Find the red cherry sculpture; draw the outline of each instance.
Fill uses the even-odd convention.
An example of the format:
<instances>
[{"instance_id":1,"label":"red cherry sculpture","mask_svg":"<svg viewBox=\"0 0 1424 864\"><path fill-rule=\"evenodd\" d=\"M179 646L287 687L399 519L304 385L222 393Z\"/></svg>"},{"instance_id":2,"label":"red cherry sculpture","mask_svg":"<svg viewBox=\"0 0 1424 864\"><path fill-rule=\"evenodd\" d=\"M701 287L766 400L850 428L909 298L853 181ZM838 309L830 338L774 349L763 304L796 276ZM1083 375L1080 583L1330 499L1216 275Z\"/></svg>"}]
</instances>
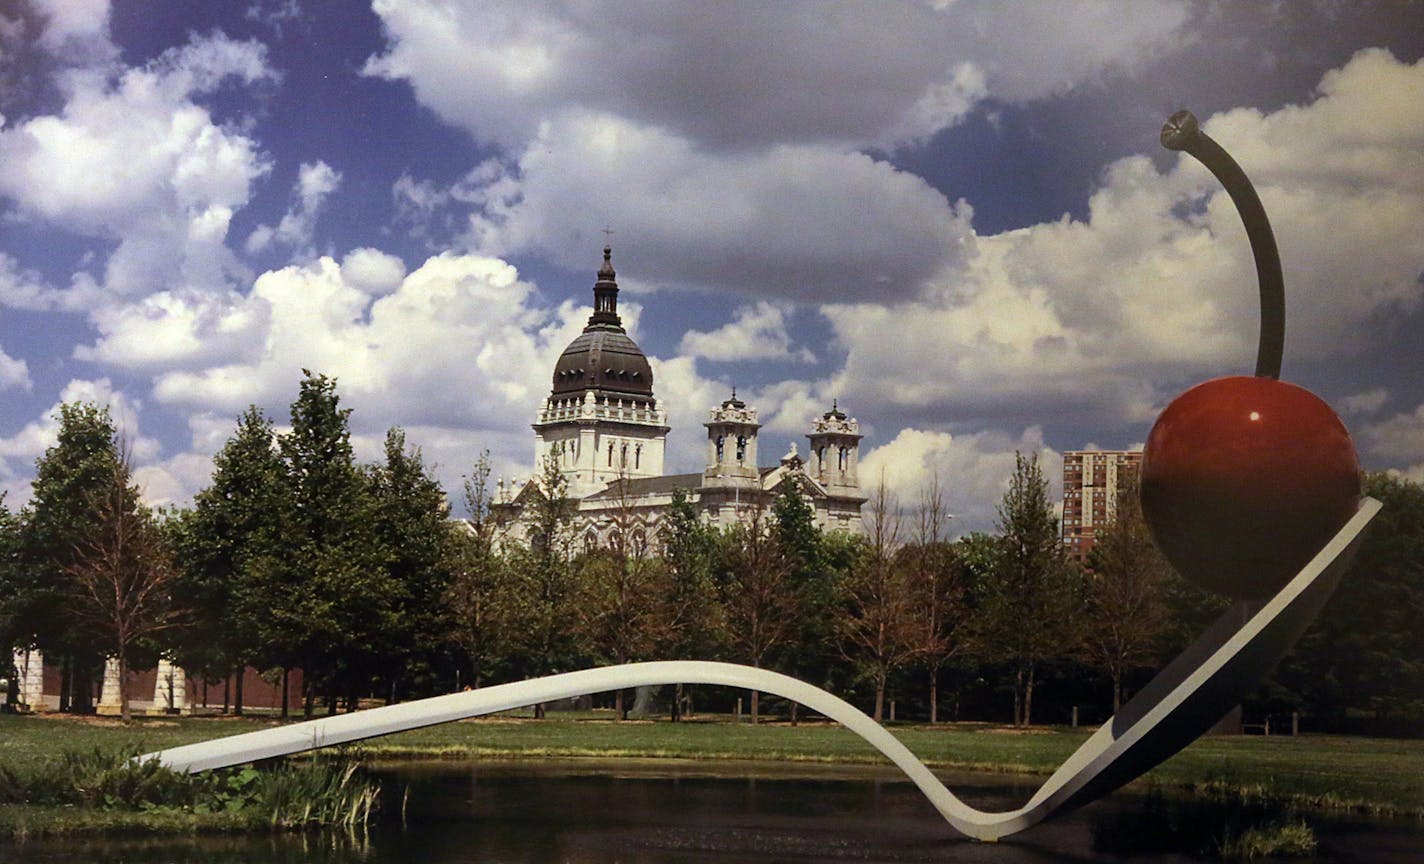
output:
<instances>
[{"instance_id":1,"label":"red cherry sculpture","mask_svg":"<svg viewBox=\"0 0 1424 864\"><path fill-rule=\"evenodd\" d=\"M1356 512L1361 491L1360 469L1353 444L1343 424L1327 404L1303 388L1278 381L1284 340L1284 292L1278 253L1265 211L1245 174L1226 152L1203 132L1189 111L1175 113L1162 130L1163 145L1196 156L1223 183L1243 217L1256 261L1262 304L1261 338L1255 377L1241 376L1215 379L1191 388L1171 402L1151 430L1144 450L1140 488L1144 517L1164 556L1181 574L1202 587L1240 599L1269 597L1305 565Z\"/></svg>"},{"instance_id":2,"label":"red cherry sculpture","mask_svg":"<svg viewBox=\"0 0 1424 864\"><path fill-rule=\"evenodd\" d=\"M1238 376L1215 379L1195 386L1175 399L1158 419L1147 440L1142 467L1141 497L1148 526L1165 556L1180 572L1204 588L1241 599L1270 596L1306 564L1355 512L1360 494L1360 468L1347 430L1327 404L1304 388L1263 377Z\"/></svg>"}]
</instances>

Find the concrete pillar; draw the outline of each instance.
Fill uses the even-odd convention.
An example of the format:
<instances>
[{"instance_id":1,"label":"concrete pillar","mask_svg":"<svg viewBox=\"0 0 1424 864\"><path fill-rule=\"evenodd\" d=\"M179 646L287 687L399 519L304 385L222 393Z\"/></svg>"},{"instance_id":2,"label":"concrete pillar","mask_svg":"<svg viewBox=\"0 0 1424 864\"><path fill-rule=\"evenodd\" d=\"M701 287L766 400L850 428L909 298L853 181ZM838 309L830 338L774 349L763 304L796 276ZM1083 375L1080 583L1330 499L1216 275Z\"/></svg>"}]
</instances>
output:
<instances>
[{"instance_id":1,"label":"concrete pillar","mask_svg":"<svg viewBox=\"0 0 1424 864\"><path fill-rule=\"evenodd\" d=\"M43 710L49 707L45 702L43 690L43 680L44 662L42 652L37 650L14 651L14 662L19 678L19 701L35 711Z\"/></svg>"},{"instance_id":2,"label":"concrete pillar","mask_svg":"<svg viewBox=\"0 0 1424 864\"><path fill-rule=\"evenodd\" d=\"M172 710L181 711L187 709L185 671L166 659L160 659L158 667L154 693L153 706L156 711L165 711Z\"/></svg>"},{"instance_id":3,"label":"concrete pillar","mask_svg":"<svg viewBox=\"0 0 1424 864\"><path fill-rule=\"evenodd\" d=\"M121 685L118 662L116 658L108 658L105 662L100 699L96 709L99 714L118 714L121 710Z\"/></svg>"}]
</instances>

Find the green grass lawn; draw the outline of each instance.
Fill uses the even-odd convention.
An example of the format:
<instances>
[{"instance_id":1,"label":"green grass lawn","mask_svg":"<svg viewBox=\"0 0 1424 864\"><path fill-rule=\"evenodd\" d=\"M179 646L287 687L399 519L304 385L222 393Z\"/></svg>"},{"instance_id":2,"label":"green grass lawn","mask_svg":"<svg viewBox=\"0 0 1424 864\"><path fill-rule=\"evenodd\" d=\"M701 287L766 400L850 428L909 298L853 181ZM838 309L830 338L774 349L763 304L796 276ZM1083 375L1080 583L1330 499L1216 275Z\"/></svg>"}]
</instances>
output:
<instances>
[{"instance_id":1,"label":"green grass lawn","mask_svg":"<svg viewBox=\"0 0 1424 864\"><path fill-rule=\"evenodd\" d=\"M447 724L365 742L360 753L371 758L655 757L885 764L887 760L850 732L829 724L733 724L720 717L710 722L613 722L607 711L576 714L555 713L543 722L506 716ZM1189 790L1217 784L1257 791L1298 805L1424 816L1424 741L1312 735L1296 737L1213 737L1202 739L1149 774L1146 780L1168 788ZM112 720L0 716L0 764L19 768L40 761L56 749L133 746L154 750L265 727L275 721L226 718L146 718L126 727ZM937 768L1036 774L1050 774L1087 736L1087 731L1042 727L1025 732L984 724L899 725L892 731L918 756Z\"/></svg>"}]
</instances>

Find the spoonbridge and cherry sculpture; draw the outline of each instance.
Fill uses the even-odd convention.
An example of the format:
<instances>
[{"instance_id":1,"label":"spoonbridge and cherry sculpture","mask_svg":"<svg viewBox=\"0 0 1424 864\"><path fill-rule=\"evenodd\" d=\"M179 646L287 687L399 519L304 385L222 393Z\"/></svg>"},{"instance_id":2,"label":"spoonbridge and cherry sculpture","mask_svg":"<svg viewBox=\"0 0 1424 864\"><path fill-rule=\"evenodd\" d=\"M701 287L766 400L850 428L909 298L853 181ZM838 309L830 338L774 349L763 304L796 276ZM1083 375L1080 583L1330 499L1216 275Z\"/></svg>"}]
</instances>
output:
<instances>
[{"instance_id":1,"label":"spoonbridge and cherry sculpture","mask_svg":"<svg viewBox=\"0 0 1424 864\"><path fill-rule=\"evenodd\" d=\"M1283 294L1278 253L1260 201L1240 167L1203 132L1190 112L1178 112L1163 129L1163 145L1196 156L1222 182L1242 213L1257 265L1263 307L1261 344L1256 376L1219 378L1189 389L1168 406L1149 435L1141 468L1144 517L1167 558L1187 579L1236 598L1237 603L1097 731L1017 810L982 812L957 799L906 746L870 717L831 693L777 672L721 662L689 661L648 662L589 669L362 711L171 748L143 756L191 773L277 757L569 697L644 685L707 684L759 690L796 701L857 733L904 772L952 827L973 838L992 841L1024 830L1054 815L1100 798L1166 760L1212 727L1276 665L1332 595L1381 504L1361 496L1358 460L1345 428L1325 403L1304 389L1278 381L1284 338Z\"/></svg>"}]
</instances>

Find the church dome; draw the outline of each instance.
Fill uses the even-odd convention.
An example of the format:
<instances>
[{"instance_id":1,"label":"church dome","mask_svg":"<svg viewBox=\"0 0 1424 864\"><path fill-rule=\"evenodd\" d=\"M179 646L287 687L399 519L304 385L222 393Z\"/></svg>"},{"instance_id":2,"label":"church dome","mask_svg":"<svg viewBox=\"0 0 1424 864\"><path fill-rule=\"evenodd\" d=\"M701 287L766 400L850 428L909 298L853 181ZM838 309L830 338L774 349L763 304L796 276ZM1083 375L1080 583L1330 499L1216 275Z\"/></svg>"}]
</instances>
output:
<instances>
[{"instance_id":1,"label":"church dome","mask_svg":"<svg viewBox=\"0 0 1424 864\"><path fill-rule=\"evenodd\" d=\"M594 288L594 311L582 333L565 349L555 365L551 391L555 396L593 390L608 391L651 399L653 395L653 374L648 360L636 343L626 334L616 310L617 292L616 276L611 263L611 248L606 246L604 250L604 261Z\"/></svg>"}]
</instances>

